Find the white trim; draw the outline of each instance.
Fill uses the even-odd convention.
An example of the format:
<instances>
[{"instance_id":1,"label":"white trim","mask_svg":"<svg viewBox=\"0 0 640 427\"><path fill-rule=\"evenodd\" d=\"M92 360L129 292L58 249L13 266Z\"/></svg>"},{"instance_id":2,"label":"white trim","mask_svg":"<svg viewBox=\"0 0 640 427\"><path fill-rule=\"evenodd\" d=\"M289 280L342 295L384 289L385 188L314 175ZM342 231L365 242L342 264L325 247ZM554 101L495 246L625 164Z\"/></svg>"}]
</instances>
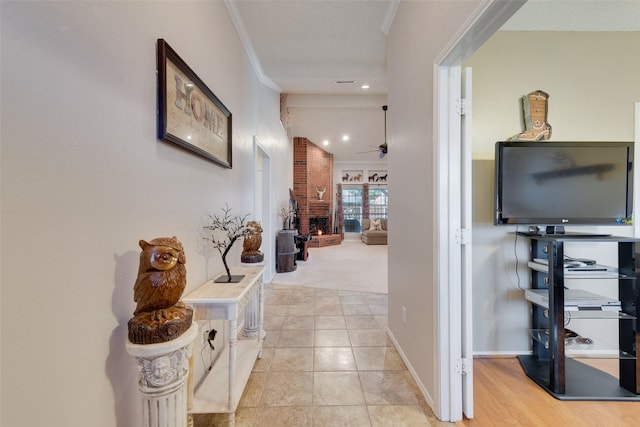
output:
<instances>
[{"instance_id":1,"label":"white trim","mask_svg":"<svg viewBox=\"0 0 640 427\"><path fill-rule=\"evenodd\" d=\"M383 20L380 30L387 36L396 14L398 8L401 0L390 0L388 6L387 11Z\"/></svg>"},{"instance_id":2,"label":"white trim","mask_svg":"<svg viewBox=\"0 0 640 427\"><path fill-rule=\"evenodd\" d=\"M464 60L468 58L480 47L521 7L525 4L527 0L512 0L508 1L492 0L483 0L461 28L457 32L451 40L436 59L435 64L443 66L460 65Z\"/></svg>"},{"instance_id":3,"label":"white trim","mask_svg":"<svg viewBox=\"0 0 640 427\"><path fill-rule=\"evenodd\" d=\"M640 213L640 201L638 196L640 193L640 174L637 165L640 165L640 102L635 102L635 131L634 160L633 158L634 166L633 193L634 197L633 204L633 225L634 237L640 237L640 222L638 214Z\"/></svg>"},{"instance_id":4,"label":"white trim","mask_svg":"<svg viewBox=\"0 0 640 427\"><path fill-rule=\"evenodd\" d=\"M514 358L520 355L533 355L532 351L527 351L523 352L519 351L482 351L478 352L474 352L473 355L474 358L493 358L491 357L500 358Z\"/></svg>"},{"instance_id":5,"label":"white trim","mask_svg":"<svg viewBox=\"0 0 640 427\"><path fill-rule=\"evenodd\" d=\"M461 266L461 279L460 283L461 301L461 314L460 319L462 327L461 334L461 360L470 362L461 376L462 410L463 416L469 419L474 418L474 404L473 365L472 361L473 349L473 331L472 252L473 210L472 158L472 102L473 98L472 87L472 69L467 67L461 71L461 103L465 106L464 115L460 117L461 123L460 153L461 205L461 228L466 231L466 237L463 241L460 248Z\"/></svg>"},{"instance_id":6,"label":"white trim","mask_svg":"<svg viewBox=\"0 0 640 427\"><path fill-rule=\"evenodd\" d=\"M453 241L449 216L450 202L449 198L451 187L450 179L454 181L456 172L451 170L449 161L450 123L456 118L450 116L452 110L451 105L455 105L456 100L451 98L449 68L453 66L459 66L508 20L526 1L518 0L506 2L498 0L484 0L460 29L434 62L434 128L433 140L435 141L434 172L436 187L435 213L436 217L434 234L436 238L435 247L437 270L434 274L437 285L436 291L438 330L438 351L436 365L437 390L441 398L437 406L433 407L437 417L443 421L457 421L462 419L462 395L453 395L452 378L456 378L456 364L451 362L459 358L460 354L455 354L450 342L461 339L461 326L453 325L445 312L461 302L450 300L449 285L451 274L455 269L459 275L461 266L452 264L450 257ZM455 84L462 84L460 80Z\"/></svg>"},{"instance_id":7,"label":"white trim","mask_svg":"<svg viewBox=\"0 0 640 427\"><path fill-rule=\"evenodd\" d=\"M462 374L458 368L459 361L462 357L462 315L461 311L462 303L462 266L461 248L456 242L455 236L462 226L462 199L461 158L461 119L457 111L457 104L461 97L461 84L462 78L460 65L450 67L439 67L449 73L447 77L448 86L446 95L448 99L448 129L447 133L448 147L448 189L447 196L449 225L448 236L448 259L449 277L447 290L448 294L448 306L447 313L450 330L448 335L449 343L449 352L446 356L449 360L450 368L449 372L450 412L453 421L462 419Z\"/></svg>"},{"instance_id":8,"label":"white trim","mask_svg":"<svg viewBox=\"0 0 640 427\"><path fill-rule=\"evenodd\" d=\"M449 310L448 289L450 269L449 264L449 228L450 230L448 193L449 187L449 146L448 142L449 104L450 100L448 96L449 80L448 67L440 67L434 64L434 99L436 115L434 122L434 134L435 148L433 169L435 176L436 188L434 208L436 220L434 234L436 236L434 253L437 254L437 268L434 274L434 282L438 284L435 290L434 298L437 302L437 357L435 377L437 382L437 390L440 397L438 406L434 407L434 411L439 419L445 421L453 420L452 415L450 381L450 376L455 370L455 366L451 364L450 336L452 329L447 312Z\"/></svg>"},{"instance_id":9,"label":"white trim","mask_svg":"<svg viewBox=\"0 0 640 427\"><path fill-rule=\"evenodd\" d=\"M254 215L257 210L257 205L260 204L261 218L255 218L261 222L263 240L261 250L264 254L264 264L263 281L270 284L275 275L275 270L274 263L269 260L275 259L275 234L271 219L271 202L272 196L271 169L270 156L267 150L255 134L253 151L254 165ZM262 156L262 176L259 183L257 167L258 156ZM260 188L256 187L260 184Z\"/></svg>"},{"instance_id":10,"label":"white trim","mask_svg":"<svg viewBox=\"0 0 640 427\"><path fill-rule=\"evenodd\" d=\"M260 62L246 30L244 23L235 5L236 0L224 0L231 19L235 27L244 47L250 62L259 81L266 86L280 93L283 90L265 74L263 70Z\"/></svg>"}]
</instances>

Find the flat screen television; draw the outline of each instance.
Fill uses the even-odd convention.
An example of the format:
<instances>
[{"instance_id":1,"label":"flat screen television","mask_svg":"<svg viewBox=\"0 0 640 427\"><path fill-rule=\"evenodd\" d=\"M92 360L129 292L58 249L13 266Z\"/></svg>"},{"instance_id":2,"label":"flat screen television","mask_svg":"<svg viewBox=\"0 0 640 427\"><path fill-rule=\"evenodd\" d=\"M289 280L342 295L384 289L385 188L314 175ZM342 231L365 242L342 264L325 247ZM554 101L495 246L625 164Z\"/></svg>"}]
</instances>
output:
<instances>
[{"instance_id":1,"label":"flat screen television","mask_svg":"<svg viewBox=\"0 0 640 427\"><path fill-rule=\"evenodd\" d=\"M580 225L612 225L629 223L632 217L633 195L633 143L627 142L514 142L497 142L495 146L495 208L494 225L521 224L551 226Z\"/></svg>"}]
</instances>

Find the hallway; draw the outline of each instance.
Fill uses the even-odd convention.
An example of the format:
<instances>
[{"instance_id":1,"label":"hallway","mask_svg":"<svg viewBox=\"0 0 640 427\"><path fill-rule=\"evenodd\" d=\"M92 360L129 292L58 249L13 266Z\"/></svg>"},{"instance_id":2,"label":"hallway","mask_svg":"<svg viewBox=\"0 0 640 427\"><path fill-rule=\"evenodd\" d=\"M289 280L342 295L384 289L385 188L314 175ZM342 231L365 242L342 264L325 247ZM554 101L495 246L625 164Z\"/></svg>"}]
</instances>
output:
<instances>
[{"instance_id":1,"label":"hallway","mask_svg":"<svg viewBox=\"0 0 640 427\"><path fill-rule=\"evenodd\" d=\"M387 337L387 295L380 294L273 284L265 284L265 328L266 334L262 358L257 361L236 413L236 426L449 426L453 424L439 422L428 407L400 356ZM218 416L201 415L196 417L196 427L226 425Z\"/></svg>"}]
</instances>

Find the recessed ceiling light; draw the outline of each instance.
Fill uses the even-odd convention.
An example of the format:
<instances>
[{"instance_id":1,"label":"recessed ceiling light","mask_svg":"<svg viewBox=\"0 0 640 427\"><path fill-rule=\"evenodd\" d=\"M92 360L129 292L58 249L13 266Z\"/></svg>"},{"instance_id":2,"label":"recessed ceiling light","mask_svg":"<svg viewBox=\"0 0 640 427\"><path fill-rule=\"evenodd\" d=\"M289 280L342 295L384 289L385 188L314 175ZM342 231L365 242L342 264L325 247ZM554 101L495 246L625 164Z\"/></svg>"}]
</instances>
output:
<instances>
[{"instance_id":1,"label":"recessed ceiling light","mask_svg":"<svg viewBox=\"0 0 640 427\"><path fill-rule=\"evenodd\" d=\"M342 140L344 141L348 141L349 139L349 135L346 134L342 136Z\"/></svg>"},{"instance_id":2,"label":"recessed ceiling light","mask_svg":"<svg viewBox=\"0 0 640 427\"><path fill-rule=\"evenodd\" d=\"M324 140L323 143L323 145L327 146L329 145L329 141L328 140Z\"/></svg>"},{"instance_id":3,"label":"recessed ceiling light","mask_svg":"<svg viewBox=\"0 0 640 427\"><path fill-rule=\"evenodd\" d=\"M368 89L371 87L367 84L363 84L361 87L361 89Z\"/></svg>"}]
</instances>

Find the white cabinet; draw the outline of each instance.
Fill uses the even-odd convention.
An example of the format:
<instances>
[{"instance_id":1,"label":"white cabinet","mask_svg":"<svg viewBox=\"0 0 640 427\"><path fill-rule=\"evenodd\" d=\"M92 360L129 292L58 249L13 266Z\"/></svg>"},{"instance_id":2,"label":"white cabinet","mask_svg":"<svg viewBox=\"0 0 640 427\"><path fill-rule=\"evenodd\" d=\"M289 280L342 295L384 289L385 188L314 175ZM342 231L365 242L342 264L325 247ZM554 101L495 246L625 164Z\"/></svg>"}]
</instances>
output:
<instances>
[{"instance_id":1,"label":"white cabinet","mask_svg":"<svg viewBox=\"0 0 640 427\"><path fill-rule=\"evenodd\" d=\"M228 340L222 353L194 394L191 413L228 413L233 425L234 414L256 360L260 357L264 335L263 325L264 313L264 296L263 275L264 267L234 267L233 271L234 275L245 275L240 283L215 283L212 279L184 297L182 301L194 309L194 320L223 320L228 322ZM242 329L237 328L243 323Z\"/></svg>"}]
</instances>

